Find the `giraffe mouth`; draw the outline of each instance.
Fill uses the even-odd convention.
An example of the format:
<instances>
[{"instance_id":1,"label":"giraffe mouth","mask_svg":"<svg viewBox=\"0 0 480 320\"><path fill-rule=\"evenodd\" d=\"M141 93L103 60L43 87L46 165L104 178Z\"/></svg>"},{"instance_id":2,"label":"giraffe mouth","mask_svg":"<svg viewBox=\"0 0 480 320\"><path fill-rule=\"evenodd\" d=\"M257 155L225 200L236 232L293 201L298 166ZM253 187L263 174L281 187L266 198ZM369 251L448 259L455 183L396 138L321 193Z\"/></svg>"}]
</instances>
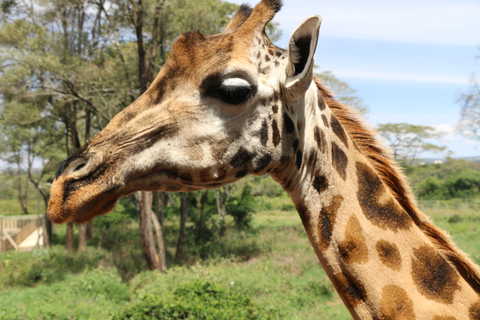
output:
<instances>
[{"instance_id":1,"label":"giraffe mouth","mask_svg":"<svg viewBox=\"0 0 480 320\"><path fill-rule=\"evenodd\" d=\"M106 190L97 185L90 185L81 187L70 184L63 179L59 179L54 181L47 211L47 215L51 221L57 224L70 223L85 223L91 221L94 217L105 214L113 210L118 200L122 195L120 186L111 186Z\"/></svg>"}]
</instances>

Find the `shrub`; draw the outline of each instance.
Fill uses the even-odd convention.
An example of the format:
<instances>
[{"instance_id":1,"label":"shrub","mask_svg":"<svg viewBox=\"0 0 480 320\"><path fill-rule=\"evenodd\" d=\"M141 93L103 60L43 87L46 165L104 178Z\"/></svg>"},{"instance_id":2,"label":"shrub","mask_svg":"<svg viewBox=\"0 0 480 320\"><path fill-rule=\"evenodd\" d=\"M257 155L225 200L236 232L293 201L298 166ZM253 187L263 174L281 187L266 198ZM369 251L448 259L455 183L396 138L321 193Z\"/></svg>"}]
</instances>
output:
<instances>
[{"instance_id":1,"label":"shrub","mask_svg":"<svg viewBox=\"0 0 480 320\"><path fill-rule=\"evenodd\" d=\"M461 222L463 221L462 217L461 217L457 214L455 214L451 216L448 220L448 222L452 224Z\"/></svg>"},{"instance_id":2,"label":"shrub","mask_svg":"<svg viewBox=\"0 0 480 320\"><path fill-rule=\"evenodd\" d=\"M245 229L249 228L252 218L251 214L254 210L255 206L255 198L251 195L252 187L248 184L243 187L242 192L240 198L233 198L227 205L227 213L233 216L236 228L241 229Z\"/></svg>"},{"instance_id":3,"label":"shrub","mask_svg":"<svg viewBox=\"0 0 480 320\"><path fill-rule=\"evenodd\" d=\"M295 211L295 205L291 203L287 203L289 204L283 204L281 210L284 211Z\"/></svg>"},{"instance_id":4,"label":"shrub","mask_svg":"<svg viewBox=\"0 0 480 320\"><path fill-rule=\"evenodd\" d=\"M24 286L33 286L40 282L47 283L51 283L63 280L67 274L78 273L87 268L92 268L97 266L104 257L105 253L101 251L90 248L86 251L82 253L72 254L68 253L64 248L54 247L49 250L36 250L29 252L10 252L3 255L0 261L0 288Z\"/></svg>"},{"instance_id":5,"label":"shrub","mask_svg":"<svg viewBox=\"0 0 480 320\"><path fill-rule=\"evenodd\" d=\"M140 301L131 306L125 308L113 316L111 320L130 319L146 320L155 319L171 320L184 319L226 320L235 319L270 319L273 315L269 312L265 312L255 305L249 297L234 288L224 289L208 281L196 280L180 285L170 296L160 297L153 295L147 295Z\"/></svg>"}]
</instances>

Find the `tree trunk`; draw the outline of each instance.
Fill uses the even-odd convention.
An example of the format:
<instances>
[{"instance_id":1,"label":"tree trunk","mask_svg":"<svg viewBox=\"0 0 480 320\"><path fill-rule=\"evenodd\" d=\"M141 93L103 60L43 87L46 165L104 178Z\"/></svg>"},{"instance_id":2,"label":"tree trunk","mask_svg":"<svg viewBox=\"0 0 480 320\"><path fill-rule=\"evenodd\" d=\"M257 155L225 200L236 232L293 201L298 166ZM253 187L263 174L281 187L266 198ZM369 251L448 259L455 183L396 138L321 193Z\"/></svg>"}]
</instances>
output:
<instances>
[{"instance_id":1,"label":"tree trunk","mask_svg":"<svg viewBox=\"0 0 480 320\"><path fill-rule=\"evenodd\" d=\"M185 233L186 223L188 216L188 206L190 201L193 194L192 192L183 192L185 193L180 193L181 199L180 225L179 237L178 238L176 250L175 261L179 261L183 259L183 246L185 237Z\"/></svg>"},{"instance_id":2,"label":"tree trunk","mask_svg":"<svg viewBox=\"0 0 480 320\"><path fill-rule=\"evenodd\" d=\"M73 224L69 223L67 224L66 239L66 249L71 252L73 252L75 251L74 242L74 237Z\"/></svg>"},{"instance_id":3,"label":"tree trunk","mask_svg":"<svg viewBox=\"0 0 480 320\"><path fill-rule=\"evenodd\" d=\"M29 198L27 197L28 193L27 194L28 186L28 179L24 189L22 186L21 170L21 166L20 162L21 162L20 152L19 150L17 158L16 156L17 166L17 181L18 193L18 197L21 207L23 214L28 215L28 204L27 200Z\"/></svg>"},{"instance_id":4,"label":"tree trunk","mask_svg":"<svg viewBox=\"0 0 480 320\"><path fill-rule=\"evenodd\" d=\"M226 212L226 202L227 202L229 198L230 192L233 186L233 184L232 184L216 189L214 189L214 194L216 201L217 207L217 211L220 217L222 224L225 220Z\"/></svg>"},{"instance_id":5,"label":"tree trunk","mask_svg":"<svg viewBox=\"0 0 480 320\"><path fill-rule=\"evenodd\" d=\"M87 240L89 240L93 238L94 236L94 227L92 223L88 223L87 226Z\"/></svg>"},{"instance_id":6,"label":"tree trunk","mask_svg":"<svg viewBox=\"0 0 480 320\"><path fill-rule=\"evenodd\" d=\"M167 268L166 263L166 256L164 242L163 232L157 217L155 214L151 214L151 216L154 227L156 234L158 250L158 254L159 260L160 270L162 273L166 272Z\"/></svg>"},{"instance_id":7,"label":"tree trunk","mask_svg":"<svg viewBox=\"0 0 480 320\"><path fill-rule=\"evenodd\" d=\"M86 238L87 228L86 224L82 224L80 225L79 226L78 245L78 252L82 252L86 250Z\"/></svg>"},{"instance_id":8,"label":"tree trunk","mask_svg":"<svg viewBox=\"0 0 480 320\"><path fill-rule=\"evenodd\" d=\"M160 269L160 260L155 248L155 243L153 238L152 221L152 192L141 191L139 200L140 206L140 229L142 237L142 244L143 248L146 258L150 270L155 270Z\"/></svg>"},{"instance_id":9,"label":"tree trunk","mask_svg":"<svg viewBox=\"0 0 480 320\"><path fill-rule=\"evenodd\" d=\"M162 192L156 191L154 192L153 192L155 212L156 215L163 232L164 232L164 211L165 209L168 205L169 200L169 196L168 192Z\"/></svg>"},{"instance_id":10,"label":"tree trunk","mask_svg":"<svg viewBox=\"0 0 480 320\"><path fill-rule=\"evenodd\" d=\"M44 216L44 246L48 248L51 246L51 241L52 237L53 227L52 223L48 217L47 213L45 213Z\"/></svg>"}]
</instances>

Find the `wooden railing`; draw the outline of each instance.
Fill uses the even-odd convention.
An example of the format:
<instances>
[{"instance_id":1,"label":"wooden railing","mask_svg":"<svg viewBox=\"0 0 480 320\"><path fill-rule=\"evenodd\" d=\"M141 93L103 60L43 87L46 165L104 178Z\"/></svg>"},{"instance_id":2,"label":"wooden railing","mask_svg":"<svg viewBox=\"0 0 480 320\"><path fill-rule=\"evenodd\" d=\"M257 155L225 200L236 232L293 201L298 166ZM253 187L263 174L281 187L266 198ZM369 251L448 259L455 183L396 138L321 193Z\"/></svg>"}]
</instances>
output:
<instances>
[{"instance_id":1,"label":"wooden railing","mask_svg":"<svg viewBox=\"0 0 480 320\"><path fill-rule=\"evenodd\" d=\"M14 216L6 217L0 215L0 253L5 252L12 248L18 251L18 247L20 243L24 240L34 231L39 227L43 226L44 222L43 216Z\"/></svg>"}]
</instances>

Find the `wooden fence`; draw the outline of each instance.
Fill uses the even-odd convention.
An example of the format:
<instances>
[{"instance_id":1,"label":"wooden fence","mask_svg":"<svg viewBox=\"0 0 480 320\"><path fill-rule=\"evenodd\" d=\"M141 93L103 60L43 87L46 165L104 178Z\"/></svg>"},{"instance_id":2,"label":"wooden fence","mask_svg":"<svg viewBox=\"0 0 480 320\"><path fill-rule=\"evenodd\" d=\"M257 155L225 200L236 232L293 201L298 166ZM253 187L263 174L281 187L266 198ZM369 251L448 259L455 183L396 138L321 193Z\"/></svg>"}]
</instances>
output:
<instances>
[{"instance_id":1,"label":"wooden fence","mask_svg":"<svg viewBox=\"0 0 480 320\"><path fill-rule=\"evenodd\" d=\"M0 253L5 252L12 248L18 251L18 245L30 235L36 229L43 226L44 222L44 216L21 216L7 217L0 215Z\"/></svg>"}]
</instances>

